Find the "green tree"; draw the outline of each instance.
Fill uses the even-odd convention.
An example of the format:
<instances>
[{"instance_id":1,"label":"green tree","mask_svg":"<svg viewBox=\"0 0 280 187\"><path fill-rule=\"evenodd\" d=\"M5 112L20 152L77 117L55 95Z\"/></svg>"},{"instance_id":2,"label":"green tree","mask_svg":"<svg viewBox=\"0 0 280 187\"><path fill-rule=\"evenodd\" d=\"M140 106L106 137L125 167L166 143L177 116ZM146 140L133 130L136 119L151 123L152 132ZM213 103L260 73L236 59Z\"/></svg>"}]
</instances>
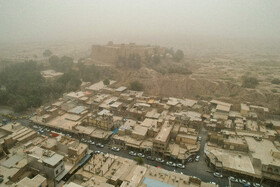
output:
<instances>
[{"instance_id":1,"label":"green tree","mask_svg":"<svg viewBox=\"0 0 280 187\"><path fill-rule=\"evenodd\" d=\"M60 62L60 58L57 56L54 55L49 58L49 63L52 67L56 67L59 62Z\"/></svg>"},{"instance_id":2,"label":"green tree","mask_svg":"<svg viewBox=\"0 0 280 187\"><path fill-rule=\"evenodd\" d=\"M143 165L144 163L144 161L142 157L135 157L134 159L137 163L139 165Z\"/></svg>"},{"instance_id":3,"label":"green tree","mask_svg":"<svg viewBox=\"0 0 280 187\"><path fill-rule=\"evenodd\" d=\"M43 54L44 57L48 57L52 55L52 52L48 49L44 51Z\"/></svg>"},{"instance_id":4,"label":"green tree","mask_svg":"<svg viewBox=\"0 0 280 187\"><path fill-rule=\"evenodd\" d=\"M130 89L134 91L142 91L144 87L143 84L138 81L132 81L134 82L130 82Z\"/></svg>"},{"instance_id":5,"label":"green tree","mask_svg":"<svg viewBox=\"0 0 280 187\"><path fill-rule=\"evenodd\" d=\"M255 88L259 83L257 79L253 77L249 77L245 76L242 78L242 87L249 88Z\"/></svg>"},{"instance_id":6,"label":"green tree","mask_svg":"<svg viewBox=\"0 0 280 187\"><path fill-rule=\"evenodd\" d=\"M103 79L103 84L105 85L109 85L110 84L110 80L109 79L105 79L104 81Z\"/></svg>"},{"instance_id":7,"label":"green tree","mask_svg":"<svg viewBox=\"0 0 280 187\"><path fill-rule=\"evenodd\" d=\"M173 58L175 62L179 62L184 58L184 54L182 50L177 50L173 56Z\"/></svg>"}]
</instances>

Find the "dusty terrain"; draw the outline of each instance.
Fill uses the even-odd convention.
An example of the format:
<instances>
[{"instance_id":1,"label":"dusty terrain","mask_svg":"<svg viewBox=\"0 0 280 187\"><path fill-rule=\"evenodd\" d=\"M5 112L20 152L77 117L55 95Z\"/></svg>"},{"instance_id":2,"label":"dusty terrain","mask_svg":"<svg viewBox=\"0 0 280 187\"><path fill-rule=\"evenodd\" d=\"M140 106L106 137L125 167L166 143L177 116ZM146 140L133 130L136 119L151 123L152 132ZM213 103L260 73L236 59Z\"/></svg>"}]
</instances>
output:
<instances>
[{"instance_id":1,"label":"dusty terrain","mask_svg":"<svg viewBox=\"0 0 280 187\"><path fill-rule=\"evenodd\" d=\"M271 84L271 80L274 78L280 78L280 62L278 57L277 62L272 65L265 62L260 62L252 58L243 60L230 59L228 58L196 59L189 63L189 68L193 73L189 75L169 74L162 74L148 67L143 67L138 70L123 70L117 69L118 73L116 73L120 85L123 84L129 85L130 80L138 80L144 84L144 92L150 95L187 97L189 98L210 100L215 98L235 104L239 104L241 102L250 102L259 105L265 106L270 108L274 111L279 113L280 107L280 85ZM242 85L242 76L244 75L255 77L259 80L259 84L255 89L243 88ZM270 91L274 89L274 92Z\"/></svg>"}]
</instances>

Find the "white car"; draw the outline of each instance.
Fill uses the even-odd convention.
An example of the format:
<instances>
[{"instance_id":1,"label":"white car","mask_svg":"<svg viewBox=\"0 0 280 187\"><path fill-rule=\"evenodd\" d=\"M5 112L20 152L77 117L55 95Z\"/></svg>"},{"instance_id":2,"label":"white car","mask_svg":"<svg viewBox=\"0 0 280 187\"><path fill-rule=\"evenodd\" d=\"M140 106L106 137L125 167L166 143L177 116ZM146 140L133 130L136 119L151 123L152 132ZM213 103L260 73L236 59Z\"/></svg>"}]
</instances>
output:
<instances>
[{"instance_id":1,"label":"white car","mask_svg":"<svg viewBox=\"0 0 280 187\"><path fill-rule=\"evenodd\" d=\"M136 156L136 153L132 151L131 152L130 150L129 155L134 156Z\"/></svg>"},{"instance_id":2,"label":"white car","mask_svg":"<svg viewBox=\"0 0 280 187\"><path fill-rule=\"evenodd\" d=\"M178 167L182 169L186 168L185 167L185 165L178 163L180 164L175 165Z\"/></svg>"},{"instance_id":3,"label":"white car","mask_svg":"<svg viewBox=\"0 0 280 187\"><path fill-rule=\"evenodd\" d=\"M232 182L236 182L237 184L238 181L239 180L235 178L231 176L227 178Z\"/></svg>"},{"instance_id":4,"label":"white car","mask_svg":"<svg viewBox=\"0 0 280 187\"><path fill-rule=\"evenodd\" d=\"M119 152L120 150L120 149L116 147L114 147L110 148L114 151Z\"/></svg>"},{"instance_id":5,"label":"white car","mask_svg":"<svg viewBox=\"0 0 280 187\"><path fill-rule=\"evenodd\" d=\"M214 172L213 174L214 176L219 178L223 178L223 175L217 172Z\"/></svg>"},{"instance_id":6,"label":"white car","mask_svg":"<svg viewBox=\"0 0 280 187\"><path fill-rule=\"evenodd\" d=\"M253 183L253 186L256 187L264 187L258 183Z\"/></svg>"},{"instance_id":7,"label":"white car","mask_svg":"<svg viewBox=\"0 0 280 187\"><path fill-rule=\"evenodd\" d=\"M248 182L244 179L239 179L239 183L246 185L245 184Z\"/></svg>"},{"instance_id":8,"label":"white car","mask_svg":"<svg viewBox=\"0 0 280 187\"><path fill-rule=\"evenodd\" d=\"M155 159L157 162L164 163L164 160L160 158L158 158Z\"/></svg>"},{"instance_id":9,"label":"white car","mask_svg":"<svg viewBox=\"0 0 280 187\"><path fill-rule=\"evenodd\" d=\"M137 156L144 158L146 156L144 154L140 153L138 153Z\"/></svg>"},{"instance_id":10,"label":"white car","mask_svg":"<svg viewBox=\"0 0 280 187\"><path fill-rule=\"evenodd\" d=\"M195 161L198 162L200 158L199 154L197 157L196 155Z\"/></svg>"}]
</instances>

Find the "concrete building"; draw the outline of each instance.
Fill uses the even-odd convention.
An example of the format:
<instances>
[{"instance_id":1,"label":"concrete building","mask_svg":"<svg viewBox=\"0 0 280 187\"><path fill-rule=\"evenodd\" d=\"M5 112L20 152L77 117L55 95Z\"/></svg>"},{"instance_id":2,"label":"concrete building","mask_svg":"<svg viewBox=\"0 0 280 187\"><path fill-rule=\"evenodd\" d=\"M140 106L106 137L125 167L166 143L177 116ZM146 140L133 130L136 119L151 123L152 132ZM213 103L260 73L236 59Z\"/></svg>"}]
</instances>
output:
<instances>
[{"instance_id":1,"label":"concrete building","mask_svg":"<svg viewBox=\"0 0 280 187\"><path fill-rule=\"evenodd\" d=\"M152 153L156 155L164 156L164 154L167 149L171 134L171 131L173 126L168 123L170 122L166 121L165 121L160 131L154 139L153 142L153 146Z\"/></svg>"},{"instance_id":2,"label":"concrete building","mask_svg":"<svg viewBox=\"0 0 280 187\"><path fill-rule=\"evenodd\" d=\"M64 157L52 151L44 149L41 148L36 146L34 148L27 152L27 156L28 164L31 168L34 168L38 170L49 178L53 179L57 182L59 182L67 173L66 171L65 173L65 168L63 159Z\"/></svg>"}]
</instances>

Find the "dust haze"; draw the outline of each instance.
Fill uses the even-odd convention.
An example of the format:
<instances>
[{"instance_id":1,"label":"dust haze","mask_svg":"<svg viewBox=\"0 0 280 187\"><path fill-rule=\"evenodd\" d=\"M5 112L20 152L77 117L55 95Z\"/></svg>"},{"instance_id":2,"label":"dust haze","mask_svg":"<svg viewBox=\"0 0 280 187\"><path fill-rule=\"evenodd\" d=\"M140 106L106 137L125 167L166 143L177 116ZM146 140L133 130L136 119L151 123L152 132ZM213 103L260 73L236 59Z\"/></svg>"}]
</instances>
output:
<instances>
[{"instance_id":1,"label":"dust haze","mask_svg":"<svg viewBox=\"0 0 280 187\"><path fill-rule=\"evenodd\" d=\"M185 0L173 1L145 0L141 1L121 0L108 1L86 0L82 1L66 0L56 1L30 0L8 1L0 0L0 43L5 44L19 44L34 43L38 44L75 43L83 44L102 43L107 43L107 41L113 41L117 43L123 43L134 42L142 44L151 44L182 48L187 53L192 54L212 52L219 52L252 51L257 50L270 52L279 50L280 30L279 13L280 5L280 1L264 1L260 0L252 1L245 1L203 0L193 1Z\"/></svg>"}]
</instances>

